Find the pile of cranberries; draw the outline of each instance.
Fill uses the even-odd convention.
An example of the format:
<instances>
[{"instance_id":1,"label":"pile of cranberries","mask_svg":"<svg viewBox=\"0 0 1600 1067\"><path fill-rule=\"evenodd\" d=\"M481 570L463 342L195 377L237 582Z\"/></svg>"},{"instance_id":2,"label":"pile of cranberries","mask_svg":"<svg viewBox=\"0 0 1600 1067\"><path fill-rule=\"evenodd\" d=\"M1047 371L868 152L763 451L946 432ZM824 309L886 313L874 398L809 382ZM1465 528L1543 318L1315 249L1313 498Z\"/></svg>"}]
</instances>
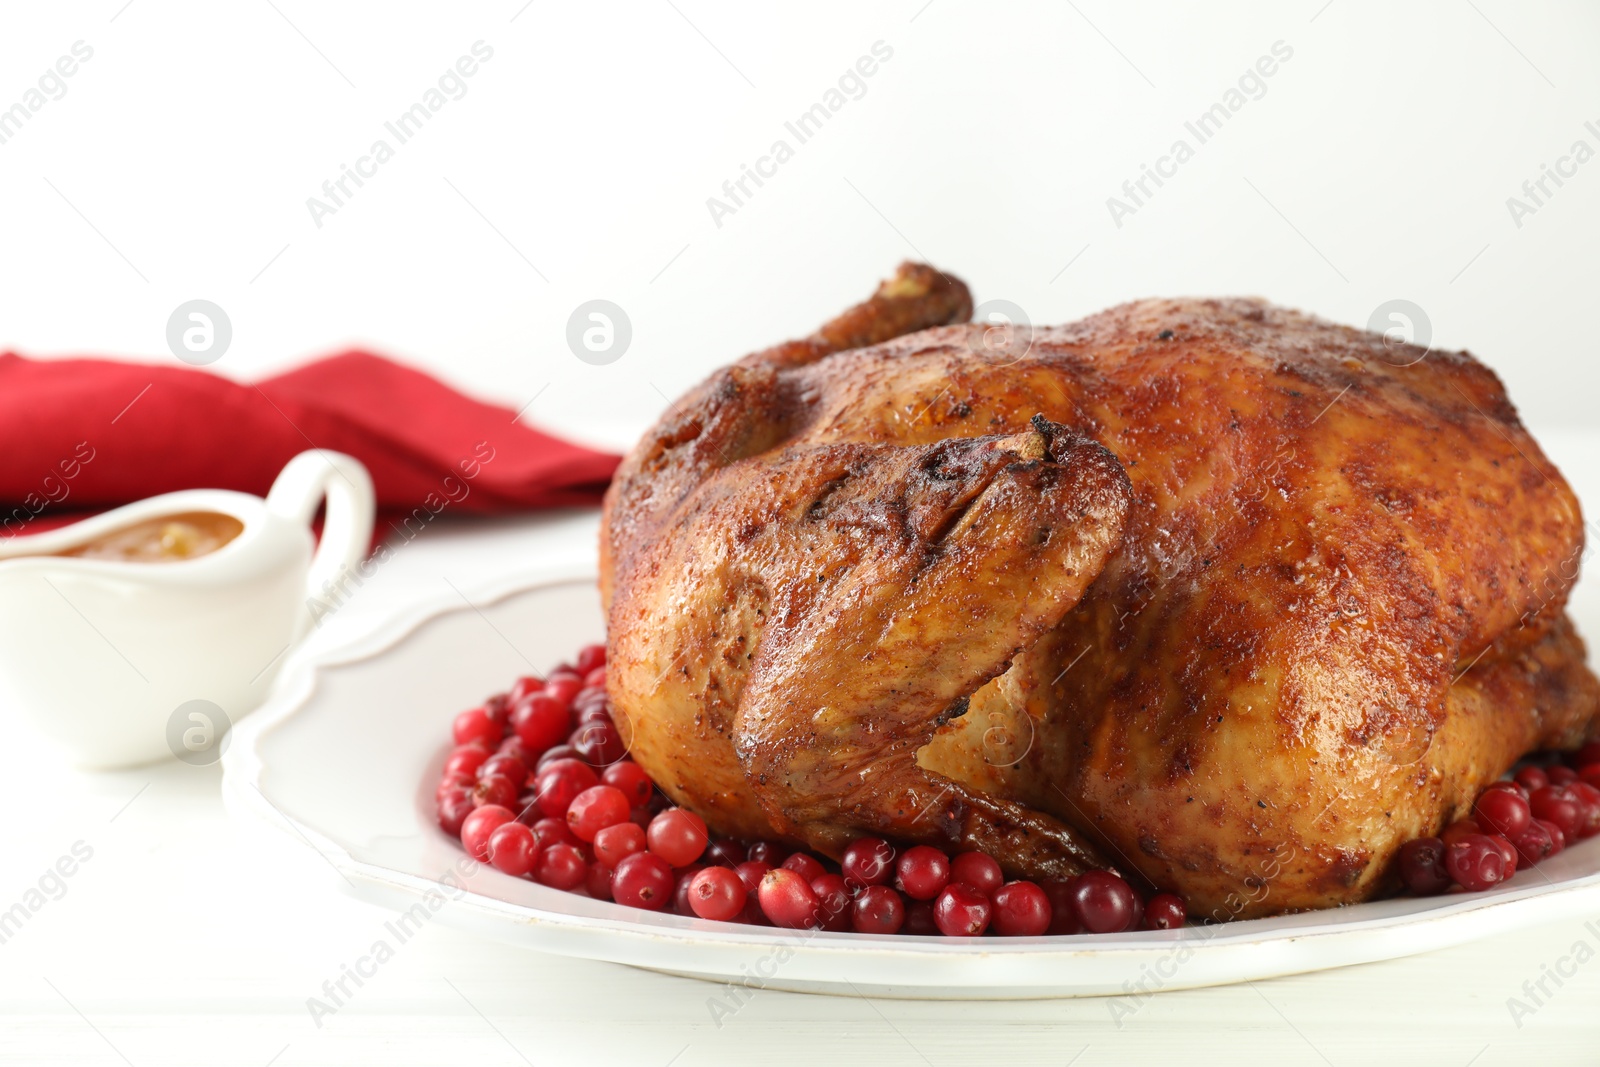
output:
<instances>
[{"instance_id":1,"label":"pile of cranberries","mask_svg":"<svg viewBox=\"0 0 1600 1067\"><path fill-rule=\"evenodd\" d=\"M851 842L837 864L772 841L741 842L711 837L702 818L670 803L628 754L605 694L605 647L593 644L543 678L523 677L509 690L455 716L452 749L436 791L438 824L470 853L505 873L624 905L747 924L880 934L1009 935L1104 933L1179 927L1187 920L1184 900L1168 892L1147 899L1114 872L1095 870L1058 882L1007 881L997 860L977 850L952 856L924 844L901 849L878 837ZM1529 764L1481 791L1471 813L1436 836L1409 841L1398 862L1405 885L1416 895L1485 890L1577 841L1600 833L1600 742L1591 742L1560 763Z\"/></svg>"},{"instance_id":2,"label":"pile of cranberries","mask_svg":"<svg viewBox=\"0 0 1600 1067\"><path fill-rule=\"evenodd\" d=\"M1454 889L1479 892L1502 882L1511 875L1563 850L1570 843L1600 834L1600 742L1592 742L1567 756L1567 763L1527 764L1517 769L1512 779L1491 782L1477 797L1471 816L1451 824L1439 835L1407 842L1400 852L1400 869L1406 885L1417 896L1431 895Z\"/></svg>"},{"instance_id":3,"label":"pile of cranberries","mask_svg":"<svg viewBox=\"0 0 1600 1067\"><path fill-rule=\"evenodd\" d=\"M635 907L747 924L880 934L1011 935L1105 933L1183 926L1187 912L1182 898L1165 892L1146 900L1116 873L1096 869L1061 882L1007 881L997 861L977 850L952 856L925 844L899 850L881 838L852 841L837 864L773 841L739 842L711 837L701 817L670 804L643 770L628 758L605 693L605 648L593 644L543 678L521 677L511 689L455 716L451 752L436 791L438 823L473 855L509 875Z\"/></svg>"}]
</instances>

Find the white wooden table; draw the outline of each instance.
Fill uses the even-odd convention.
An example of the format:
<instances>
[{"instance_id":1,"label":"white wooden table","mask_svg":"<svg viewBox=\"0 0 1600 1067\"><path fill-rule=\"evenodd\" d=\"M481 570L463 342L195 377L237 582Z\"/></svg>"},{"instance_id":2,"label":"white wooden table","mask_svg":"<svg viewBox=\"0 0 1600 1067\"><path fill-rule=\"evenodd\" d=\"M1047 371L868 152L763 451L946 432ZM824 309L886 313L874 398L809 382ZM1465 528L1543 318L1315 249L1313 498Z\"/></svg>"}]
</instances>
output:
<instances>
[{"instance_id":1,"label":"white wooden table","mask_svg":"<svg viewBox=\"0 0 1600 1067\"><path fill-rule=\"evenodd\" d=\"M650 1066L729 1063L1092 1064L1211 1062L1246 1054L1255 1062L1354 1065L1385 1063L1464 1065L1600 1062L1600 958L1583 963L1533 1014L1516 1020L1507 1005L1584 940L1600 947L1579 921L1561 923L1409 959L1241 986L1164 994L1140 1004L1100 999L989 1003L904 1002L761 992L733 1017L715 1021L707 1003L716 988L692 980L511 949L438 925L423 929L332 1017L314 1021L306 1003L381 937L388 913L344 895L340 879L318 856L281 834L230 818L219 800L219 770L172 763L110 775L64 770L16 735L0 752L0 805L8 824L0 860L0 911L22 902L30 914L0 942L0 1058L9 1063L224 1065L622 1063ZM341 642L408 600L436 594L446 577L463 588L510 567L592 553L593 515L565 514L486 523L440 524L404 548L314 640ZM1600 481L1600 468L1588 454L1563 460L1573 477ZM75 848L92 854L63 879L48 873Z\"/></svg>"}]
</instances>

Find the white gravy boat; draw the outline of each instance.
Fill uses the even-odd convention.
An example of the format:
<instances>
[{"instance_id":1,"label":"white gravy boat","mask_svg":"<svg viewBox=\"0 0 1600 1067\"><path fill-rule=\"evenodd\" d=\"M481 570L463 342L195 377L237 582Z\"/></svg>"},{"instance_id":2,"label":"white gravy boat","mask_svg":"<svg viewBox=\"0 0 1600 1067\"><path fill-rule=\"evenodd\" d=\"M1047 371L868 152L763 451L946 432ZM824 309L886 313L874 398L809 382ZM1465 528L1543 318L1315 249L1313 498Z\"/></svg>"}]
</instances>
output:
<instances>
[{"instance_id":1,"label":"white gravy boat","mask_svg":"<svg viewBox=\"0 0 1600 1067\"><path fill-rule=\"evenodd\" d=\"M129 766L175 755L189 763L210 763L220 756L227 727L261 703L287 653L312 627L310 598L320 596L323 584L364 560L374 525L374 493L368 471L352 456L313 450L296 456L279 475L266 498L225 490L188 490L146 499L57 530L0 541L0 696L9 715L25 717L79 765L97 769ZM193 511L222 513L244 525L236 537L208 554L171 562L137 562L53 555L142 522ZM321 545L316 547L310 524L324 498L327 508Z\"/></svg>"}]
</instances>

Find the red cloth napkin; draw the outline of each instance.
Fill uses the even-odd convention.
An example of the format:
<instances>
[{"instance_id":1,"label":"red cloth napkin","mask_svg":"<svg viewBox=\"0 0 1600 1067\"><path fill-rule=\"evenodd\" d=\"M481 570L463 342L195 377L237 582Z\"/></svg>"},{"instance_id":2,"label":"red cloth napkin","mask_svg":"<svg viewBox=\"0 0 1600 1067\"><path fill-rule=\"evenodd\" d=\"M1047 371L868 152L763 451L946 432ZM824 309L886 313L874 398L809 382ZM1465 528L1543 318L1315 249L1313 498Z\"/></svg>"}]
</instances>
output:
<instances>
[{"instance_id":1,"label":"red cloth napkin","mask_svg":"<svg viewBox=\"0 0 1600 1067\"><path fill-rule=\"evenodd\" d=\"M426 375L365 352L350 351L250 385L192 368L86 359L35 361L10 353L0 355L0 527L18 534L17 516L29 516L27 533L41 530L68 511L98 510L181 488L226 488L264 496L279 471L297 453L316 447L345 452L361 460L372 474L381 511L411 511L433 494L452 513L498 513L551 506L596 504L619 459L529 428L508 408L467 398Z\"/></svg>"}]
</instances>

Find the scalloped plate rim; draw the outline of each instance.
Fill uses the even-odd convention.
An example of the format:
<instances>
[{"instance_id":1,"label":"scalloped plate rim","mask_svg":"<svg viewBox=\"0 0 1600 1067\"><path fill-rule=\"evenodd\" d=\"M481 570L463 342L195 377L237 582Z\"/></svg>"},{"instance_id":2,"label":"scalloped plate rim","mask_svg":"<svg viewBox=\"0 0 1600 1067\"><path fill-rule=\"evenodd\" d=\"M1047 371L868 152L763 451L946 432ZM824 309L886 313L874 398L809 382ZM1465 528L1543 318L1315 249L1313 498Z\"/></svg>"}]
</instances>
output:
<instances>
[{"instance_id":1,"label":"scalloped plate rim","mask_svg":"<svg viewBox=\"0 0 1600 1067\"><path fill-rule=\"evenodd\" d=\"M1216 926L1061 938L958 939L775 931L651 912L648 923L624 917L599 918L524 904L479 892L466 892L438 914L444 922L535 950L606 961L716 982L746 980L740 965L788 947L801 965L759 984L763 988L912 997L1125 995L1125 983L1102 976L1040 980L1040 967L1098 961L1132 974L1188 947L1205 965L1161 983L1162 990L1220 985L1398 958L1581 914L1600 902L1600 869L1559 882L1505 887L1488 893L1445 896L1413 911L1350 919L1357 906L1320 913L1340 918L1286 929L1283 916ZM406 606L363 633L327 650L294 653L264 705L232 728L232 740L223 756L223 794L230 810L262 820L320 853L360 898L391 907L441 888L435 877L359 860L343 843L272 805L260 741L315 701L322 670L383 658L435 619L555 586L594 581L593 564L569 563L513 572L454 595L434 596ZM508 877L488 870L491 883ZM835 973L845 963L851 974Z\"/></svg>"}]
</instances>

